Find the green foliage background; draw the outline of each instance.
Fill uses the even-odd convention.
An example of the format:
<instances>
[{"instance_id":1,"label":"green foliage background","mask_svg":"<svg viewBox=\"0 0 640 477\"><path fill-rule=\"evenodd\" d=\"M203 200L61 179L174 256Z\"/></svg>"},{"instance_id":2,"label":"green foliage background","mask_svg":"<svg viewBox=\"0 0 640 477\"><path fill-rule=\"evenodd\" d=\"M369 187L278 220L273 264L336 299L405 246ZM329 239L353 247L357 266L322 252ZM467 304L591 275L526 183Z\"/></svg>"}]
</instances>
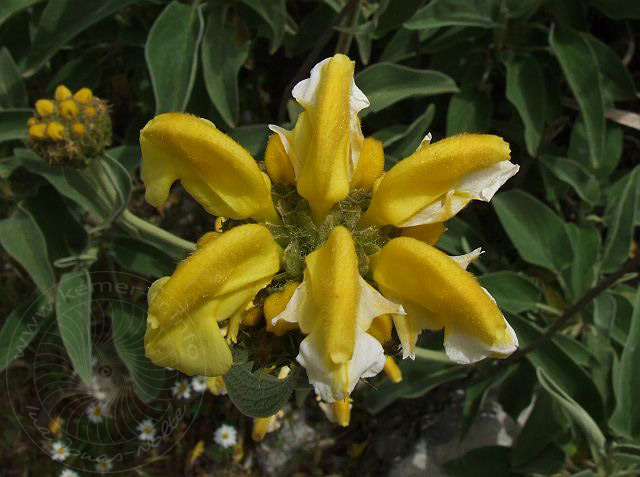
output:
<instances>
[{"instance_id":1,"label":"green foliage background","mask_svg":"<svg viewBox=\"0 0 640 477\"><path fill-rule=\"evenodd\" d=\"M637 475L640 470L640 295L638 283L637 227L640 223L639 115L636 84L640 66L635 48L640 38L640 3L627 0L261 0L181 2L121 0L4 0L0 5L0 151L1 206L0 241L10 264L3 278L5 319L0 334L0 369L6 368L19 353L12 338L39 308L28 306L34 288L41 301L55 302L55 310L81 309L68 319L78 320L78 335L61 337L80 377L91 371L81 369L90 351L90 311L82 304L65 302L62 286L89 281L91 267L126 271L152 278L169 274L188 250L187 242L169 248L140 233L126 207L191 241L212 227L201 211L190 209L190 220L180 222L171 211L162 219L143 203L139 178L138 130L156 113L184 110L209 119L247 148L259 160L265 149L269 123L292 125L300 109L290 98L291 87L318 61L339 51L356 59L356 82L372 102L362 116L365 133L383 141L388 166L412 153L428 130L438 139L462 132L490 132L505 137L521 170L489 204L475 204L447 224L448 231L438 245L449 254L462 254L482 245L486 252L472 270L500 304L520 339L521 348L535 347L507 361L459 367L445 361L428 338L415 361L402 363L405 380L397 386L383 379L357 397L373 416L402 399L414 399L450 382L465 385L463 434L490 393L514 419L528 406L534 407L513 447L481 447L446 465L447 475L476 476L478 468L492 469L486 475ZM114 187L115 195L102 198L89 172L51 169L22 143L35 99L49 97L61 82L73 90L86 86L112 105L115 146L93 165ZM153 400L138 359L125 359L141 349L119 350L143 396ZM114 342L125 332L123 317L114 317ZM53 319L53 311L40 321Z\"/></svg>"}]
</instances>

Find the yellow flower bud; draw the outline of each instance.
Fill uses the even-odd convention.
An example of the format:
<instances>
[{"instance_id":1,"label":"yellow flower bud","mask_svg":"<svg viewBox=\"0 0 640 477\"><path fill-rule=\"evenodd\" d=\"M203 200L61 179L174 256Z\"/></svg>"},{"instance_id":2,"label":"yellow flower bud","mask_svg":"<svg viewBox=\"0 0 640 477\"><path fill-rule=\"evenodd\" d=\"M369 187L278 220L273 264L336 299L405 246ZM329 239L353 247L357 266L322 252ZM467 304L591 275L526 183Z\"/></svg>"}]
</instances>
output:
<instances>
[{"instance_id":1,"label":"yellow flower bud","mask_svg":"<svg viewBox=\"0 0 640 477\"><path fill-rule=\"evenodd\" d=\"M47 127L47 134L52 140L57 141L63 139L64 133L64 127L61 123L54 121L49 123Z\"/></svg>"},{"instance_id":2,"label":"yellow flower bud","mask_svg":"<svg viewBox=\"0 0 640 477\"><path fill-rule=\"evenodd\" d=\"M32 117L28 119L27 124L28 126L32 126L36 124L37 124L37 119L34 117Z\"/></svg>"},{"instance_id":3,"label":"yellow flower bud","mask_svg":"<svg viewBox=\"0 0 640 477\"><path fill-rule=\"evenodd\" d=\"M91 107L88 107L84 109L84 114L85 116L90 118L95 116L96 115L96 111L95 108Z\"/></svg>"},{"instance_id":4,"label":"yellow flower bud","mask_svg":"<svg viewBox=\"0 0 640 477\"><path fill-rule=\"evenodd\" d=\"M60 114L66 118L71 118L75 117L78 113L78 108L76 104L73 100L70 99L62 101L59 105Z\"/></svg>"},{"instance_id":5,"label":"yellow flower bud","mask_svg":"<svg viewBox=\"0 0 640 477\"><path fill-rule=\"evenodd\" d=\"M82 88L76 92L73 96L73 97L78 103L82 104L86 104L90 102L93 97L93 95L91 89L84 87L86 88Z\"/></svg>"},{"instance_id":6,"label":"yellow flower bud","mask_svg":"<svg viewBox=\"0 0 640 477\"><path fill-rule=\"evenodd\" d=\"M54 95L55 99L58 101L63 101L71 97L71 92L68 88L63 85L59 85L56 89Z\"/></svg>"},{"instance_id":7,"label":"yellow flower bud","mask_svg":"<svg viewBox=\"0 0 640 477\"><path fill-rule=\"evenodd\" d=\"M402 373L401 371L391 356L387 356L384 367L384 372L392 382L397 384L402 381Z\"/></svg>"},{"instance_id":8,"label":"yellow flower bud","mask_svg":"<svg viewBox=\"0 0 640 477\"><path fill-rule=\"evenodd\" d=\"M85 127L83 124L79 123L74 123L71 128L73 133L78 136L80 136L84 135L85 131Z\"/></svg>"},{"instance_id":9,"label":"yellow flower bud","mask_svg":"<svg viewBox=\"0 0 640 477\"><path fill-rule=\"evenodd\" d=\"M50 100L44 99L40 99L36 101L35 106L37 113L41 116L45 116L49 115L53 113L55 109L54 103Z\"/></svg>"},{"instance_id":10,"label":"yellow flower bud","mask_svg":"<svg viewBox=\"0 0 640 477\"><path fill-rule=\"evenodd\" d=\"M36 139L44 139L45 137L46 128L47 128L46 124L41 123L39 124L35 124L30 126L29 129L29 136Z\"/></svg>"}]
</instances>

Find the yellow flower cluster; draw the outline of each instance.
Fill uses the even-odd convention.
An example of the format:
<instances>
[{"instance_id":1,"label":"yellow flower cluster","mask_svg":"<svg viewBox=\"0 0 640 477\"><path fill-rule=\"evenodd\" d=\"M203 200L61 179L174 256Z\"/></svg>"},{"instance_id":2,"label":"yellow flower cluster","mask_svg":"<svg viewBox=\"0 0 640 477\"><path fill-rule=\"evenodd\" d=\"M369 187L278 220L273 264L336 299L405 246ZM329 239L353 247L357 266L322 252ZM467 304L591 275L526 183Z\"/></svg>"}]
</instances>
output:
<instances>
[{"instance_id":1,"label":"yellow flower cluster","mask_svg":"<svg viewBox=\"0 0 640 477\"><path fill-rule=\"evenodd\" d=\"M182 113L166 113L153 118L140 133L147 201L156 207L164 204L176 179L216 219L214 231L200 238L196 252L180 264L172 276L159 279L150 287L145 353L157 365L175 368L189 375L223 376L233 364L230 346L243 346L265 367L295 360L304 370L329 418L342 426L349 424L352 391L360 380L385 371L392 381L399 382L403 375L391 356L414 357L418 335L424 330L444 330L444 348L451 361L468 364L489 356L506 357L518 347L517 338L490 295L465 268L480 255L480 248L463 256L449 256L434 246L445 230L444 223L473 200L489 201L501 185L519 170L510 160L510 146L498 136L474 134L456 136L432 144L428 134L416 150L385 173L383 144L362 134L358 113L370 103L354 82L354 62L342 54L320 62L291 92L303 109L291 131L272 125L262 170L245 149L206 120ZM274 420L257 421L254 438L261 438Z\"/></svg>"},{"instance_id":2,"label":"yellow flower cluster","mask_svg":"<svg viewBox=\"0 0 640 477\"><path fill-rule=\"evenodd\" d=\"M111 124L107 106L105 102L99 98L95 97L90 89L85 87L73 93L63 85L59 85L55 91L53 99L38 99L35 104L35 115L27 120L29 145L44 158L52 164L68 164L80 167L84 166L94 157L98 155L110 144L111 136Z\"/></svg>"}]
</instances>

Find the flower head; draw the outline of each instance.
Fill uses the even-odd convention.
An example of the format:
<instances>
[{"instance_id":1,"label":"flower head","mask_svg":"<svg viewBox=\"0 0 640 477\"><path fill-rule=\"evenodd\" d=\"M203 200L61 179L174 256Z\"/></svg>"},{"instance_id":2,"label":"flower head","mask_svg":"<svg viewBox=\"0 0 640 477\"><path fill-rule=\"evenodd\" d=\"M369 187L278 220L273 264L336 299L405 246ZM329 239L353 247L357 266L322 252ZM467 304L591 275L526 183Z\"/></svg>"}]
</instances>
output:
<instances>
[{"instance_id":1,"label":"flower head","mask_svg":"<svg viewBox=\"0 0 640 477\"><path fill-rule=\"evenodd\" d=\"M64 461L68 456L69 458L70 452L68 446L62 441L56 441L52 443L51 450L51 456L53 460L60 461Z\"/></svg>"},{"instance_id":2,"label":"flower head","mask_svg":"<svg viewBox=\"0 0 640 477\"><path fill-rule=\"evenodd\" d=\"M109 403L96 401L91 403L86 409L86 413L90 421L94 423L100 423L104 418L109 415L110 410Z\"/></svg>"},{"instance_id":3,"label":"flower head","mask_svg":"<svg viewBox=\"0 0 640 477\"><path fill-rule=\"evenodd\" d=\"M65 469L60 473L59 477L79 477L79 474L76 472L70 469Z\"/></svg>"},{"instance_id":4,"label":"flower head","mask_svg":"<svg viewBox=\"0 0 640 477\"><path fill-rule=\"evenodd\" d=\"M96 471L100 473L105 473L111 471L113 467L112 459L104 458L99 460L95 463L95 467Z\"/></svg>"},{"instance_id":5,"label":"flower head","mask_svg":"<svg viewBox=\"0 0 640 477\"><path fill-rule=\"evenodd\" d=\"M264 160L265 175L243 148L208 121L181 113L167 113L152 119L141 132L146 199L157 207L166 201L171 186L177 179L208 212L218 217L214 230L200 239L196 252L180 264L173 275L156 281L149 291L149 312L145 342L146 353L157 365L174 367L189 375L222 376L232 365L230 346L242 339L258 361L276 366L268 344L256 338L264 315L264 331L280 336L287 334L298 347L296 361L304 367L317 395L328 405L340 425L348 425L351 406L350 394L360 380L385 371L394 382L402 381L402 373L385 351L399 344L405 357L413 357L417 339L421 331L444 329L445 349L451 360L465 364L489 356L504 357L517 349L517 339L492 298L465 268L480 255L479 249L462 257L450 257L434 246L445 229L443 224L473 200L489 201L501 185L519 170L510 160L510 146L496 135L464 134L432 143L429 133L415 151L384 174L384 153L381 142L362 134L358 113L370 103L354 83L354 63L342 54L317 63L308 77L293 88L293 95L303 109L291 131L272 125ZM238 335L241 326L256 328ZM393 327L401 342L395 343Z\"/></svg>"},{"instance_id":6,"label":"flower head","mask_svg":"<svg viewBox=\"0 0 640 477\"><path fill-rule=\"evenodd\" d=\"M188 381L185 379L181 379L183 380L176 381L172 390L172 395L183 399L190 399L191 395L191 388Z\"/></svg>"},{"instance_id":7,"label":"flower head","mask_svg":"<svg viewBox=\"0 0 640 477\"><path fill-rule=\"evenodd\" d=\"M233 427L229 425L223 424L215 431L214 438L215 443L222 447L227 448L234 446L237 442L237 430Z\"/></svg>"},{"instance_id":8,"label":"flower head","mask_svg":"<svg viewBox=\"0 0 640 477\"><path fill-rule=\"evenodd\" d=\"M38 99L35 104L36 115L28 120L28 145L52 165L59 165L64 164L79 168L87 165L91 159L101 154L111 141L111 123L106 102L94 96L90 89L82 88L72 95L69 89L61 85L56 88L53 99Z\"/></svg>"},{"instance_id":9,"label":"flower head","mask_svg":"<svg viewBox=\"0 0 640 477\"><path fill-rule=\"evenodd\" d=\"M191 383L192 389L196 392L203 392L207 389L208 385L208 378L205 376L196 376L192 378Z\"/></svg>"},{"instance_id":10,"label":"flower head","mask_svg":"<svg viewBox=\"0 0 640 477\"><path fill-rule=\"evenodd\" d=\"M155 437L156 430L153 421L150 419L146 419L138 424L137 429L140 433L139 434L139 439L142 441L153 441Z\"/></svg>"}]
</instances>

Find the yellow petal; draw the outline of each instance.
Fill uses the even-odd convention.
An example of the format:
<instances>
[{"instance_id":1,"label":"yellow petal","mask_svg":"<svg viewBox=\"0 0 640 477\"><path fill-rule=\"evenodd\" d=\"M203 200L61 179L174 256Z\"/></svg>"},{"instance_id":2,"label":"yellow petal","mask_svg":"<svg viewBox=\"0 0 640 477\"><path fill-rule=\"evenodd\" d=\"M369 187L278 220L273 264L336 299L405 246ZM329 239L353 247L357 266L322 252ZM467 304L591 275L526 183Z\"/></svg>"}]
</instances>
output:
<instances>
[{"instance_id":1,"label":"yellow petal","mask_svg":"<svg viewBox=\"0 0 640 477\"><path fill-rule=\"evenodd\" d=\"M393 383L397 383L401 382L403 378L401 371L391 356L387 356L386 358L384 370L385 373Z\"/></svg>"},{"instance_id":2,"label":"yellow petal","mask_svg":"<svg viewBox=\"0 0 640 477\"><path fill-rule=\"evenodd\" d=\"M36 139L44 139L46 133L47 125L42 123L38 123L40 124L34 124L30 126L28 132L29 132L29 136Z\"/></svg>"},{"instance_id":3,"label":"yellow petal","mask_svg":"<svg viewBox=\"0 0 640 477\"><path fill-rule=\"evenodd\" d=\"M68 99L63 101L59 103L59 107L60 113L63 117L67 118L71 118L75 117L78 113L78 107L76 103L72 99Z\"/></svg>"},{"instance_id":4,"label":"yellow petal","mask_svg":"<svg viewBox=\"0 0 640 477\"><path fill-rule=\"evenodd\" d=\"M422 241L431 245L435 245L439 239L444 233L446 229L443 222L437 222L439 223L427 224L403 228L401 234L403 236L411 237Z\"/></svg>"},{"instance_id":5,"label":"yellow petal","mask_svg":"<svg viewBox=\"0 0 640 477\"><path fill-rule=\"evenodd\" d=\"M73 97L78 103L85 104L89 103L93 97L93 93L92 93L91 89L84 87L77 91L73 96Z\"/></svg>"},{"instance_id":6,"label":"yellow petal","mask_svg":"<svg viewBox=\"0 0 640 477\"><path fill-rule=\"evenodd\" d=\"M203 242L195 253L181 263L171 277L163 279L149 294L149 311L145 341L146 354L157 365L175 368L189 375L214 376L224 374L231 365L231 353L216 323L243 312L259 290L268 284L279 268L281 250L265 227L257 224L248 224L236 227L212 240Z\"/></svg>"},{"instance_id":7,"label":"yellow petal","mask_svg":"<svg viewBox=\"0 0 640 477\"><path fill-rule=\"evenodd\" d=\"M36 112L41 116L46 116L54 113L55 107L53 101L45 99L38 99L35 104Z\"/></svg>"},{"instance_id":8,"label":"yellow petal","mask_svg":"<svg viewBox=\"0 0 640 477\"><path fill-rule=\"evenodd\" d=\"M367 333L377 339L382 345L386 345L387 343L391 342L392 338L392 328L393 328L391 315L385 314L377 317L372 321L371 325L367 331Z\"/></svg>"},{"instance_id":9,"label":"yellow petal","mask_svg":"<svg viewBox=\"0 0 640 477\"><path fill-rule=\"evenodd\" d=\"M272 319L284 310L298 286L300 285L299 282L290 282L279 292L274 293L268 296L264 303L264 312L266 324L266 329L277 336L281 336L291 330L298 328L298 324L284 320L280 320L273 324Z\"/></svg>"},{"instance_id":10,"label":"yellow petal","mask_svg":"<svg viewBox=\"0 0 640 477\"><path fill-rule=\"evenodd\" d=\"M207 385L210 392L214 395L226 395L227 393L226 387L222 376L216 376L212 377L209 377L207 381Z\"/></svg>"},{"instance_id":11,"label":"yellow petal","mask_svg":"<svg viewBox=\"0 0 640 477\"><path fill-rule=\"evenodd\" d=\"M269 138L266 149L264 162L268 175L274 183L289 185L295 185L295 173L293 167L280 138L277 134L272 134Z\"/></svg>"},{"instance_id":12,"label":"yellow petal","mask_svg":"<svg viewBox=\"0 0 640 477\"><path fill-rule=\"evenodd\" d=\"M478 283L475 278L447 255L426 243L407 237L392 239L373 259L373 276L380 289L386 296L402 303L408 314L412 316L412 309L422 310L444 326L446 335L453 333L469 337L485 345L490 355L493 348L515 350L512 333L502 314L490 296Z\"/></svg>"},{"instance_id":13,"label":"yellow petal","mask_svg":"<svg viewBox=\"0 0 640 477\"><path fill-rule=\"evenodd\" d=\"M347 398L346 399L340 400L333 403L336 420L336 423L342 427L348 427L350 422L351 409L352 405L351 403L351 399Z\"/></svg>"},{"instance_id":14,"label":"yellow petal","mask_svg":"<svg viewBox=\"0 0 640 477\"><path fill-rule=\"evenodd\" d=\"M260 220L279 221L271 200L269 184L248 152L235 141L220 131L211 122L183 113L166 113L153 118L140 133L140 140L143 156L142 173L146 188L146 200L157 208L167 200L171 185L179 179L187 191L212 215L243 219L250 217Z\"/></svg>"},{"instance_id":15,"label":"yellow petal","mask_svg":"<svg viewBox=\"0 0 640 477\"><path fill-rule=\"evenodd\" d=\"M373 138L367 137L364 141L359 161L351 179L351 189L359 189L367 191L371 190L375 181L384 173L384 154L381 142Z\"/></svg>"},{"instance_id":16,"label":"yellow petal","mask_svg":"<svg viewBox=\"0 0 640 477\"><path fill-rule=\"evenodd\" d=\"M362 224L392 225L400 226L429 205L439 200L455 187L463 177L509 159L510 153L509 145L498 136L477 134L466 134L451 137L430 145L426 145L398 163L383 177L372 198L371 204L363 218Z\"/></svg>"},{"instance_id":17,"label":"yellow petal","mask_svg":"<svg viewBox=\"0 0 640 477\"><path fill-rule=\"evenodd\" d=\"M47 134L49 138L55 141L62 140L64 136L64 127L60 122L53 121L48 124L47 129Z\"/></svg>"},{"instance_id":18,"label":"yellow petal","mask_svg":"<svg viewBox=\"0 0 640 477\"><path fill-rule=\"evenodd\" d=\"M67 87L63 85L60 85L55 88L54 96L57 101L63 101L71 97L71 92Z\"/></svg>"}]
</instances>

